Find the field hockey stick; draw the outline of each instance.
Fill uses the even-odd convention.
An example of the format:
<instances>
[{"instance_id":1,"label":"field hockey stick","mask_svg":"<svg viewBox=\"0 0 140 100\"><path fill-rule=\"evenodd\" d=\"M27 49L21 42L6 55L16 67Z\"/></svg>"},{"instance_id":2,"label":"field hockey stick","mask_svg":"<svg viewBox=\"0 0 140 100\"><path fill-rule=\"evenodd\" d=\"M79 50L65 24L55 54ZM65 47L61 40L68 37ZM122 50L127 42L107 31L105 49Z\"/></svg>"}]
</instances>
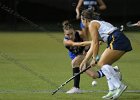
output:
<instances>
[{"instance_id":1,"label":"field hockey stick","mask_svg":"<svg viewBox=\"0 0 140 100\"><path fill-rule=\"evenodd\" d=\"M138 23L133 23L132 25L132 22L127 22L126 25L128 27L133 27L138 25Z\"/></svg>"},{"instance_id":2,"label":"field hockey stick","mask_svg":"<svg viewBox=\"0 0 140 100\"><path fill-rule=\"evenodd\" d=\"M75 75L73 76L65 82L58 87L57 89L52 92L52 96L53 95L64 86L76 77L84 72L90 68L92 67L90 66L89 66L83 70Z\"/></svg>"}]
</instances>

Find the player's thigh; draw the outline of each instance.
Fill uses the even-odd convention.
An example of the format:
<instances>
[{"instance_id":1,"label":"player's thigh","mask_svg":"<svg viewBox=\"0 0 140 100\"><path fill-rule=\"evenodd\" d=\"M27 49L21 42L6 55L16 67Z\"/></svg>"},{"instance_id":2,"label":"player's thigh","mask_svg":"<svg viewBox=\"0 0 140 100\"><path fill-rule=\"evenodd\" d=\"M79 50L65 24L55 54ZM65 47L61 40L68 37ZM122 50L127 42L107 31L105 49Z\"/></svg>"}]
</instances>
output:
<instances>
[{"instance_id":1,"label":"player's thigh","mask_svg":"<svg viewBox=\"0 0 140 100\"><path fill-rule=\"evenodd\" d=\"M105 50L101 56L99 62L98 61L98 66L101 67L105 64L110 64L110 65L114 63L115 62L120 59L120 58L125 52L126 51L113 50L108 48L106 49Z\"/></svg>"},{"instance_id":2,"label":"player's thigh","mask_svg":"<svg viewBox=\"0 0 140 100\"><path fill-rule=\"evenodd\" d=\"M77 55L72 61L72 67L79 67L85 56L86 55Z\"/></svg>"}]
</instances>

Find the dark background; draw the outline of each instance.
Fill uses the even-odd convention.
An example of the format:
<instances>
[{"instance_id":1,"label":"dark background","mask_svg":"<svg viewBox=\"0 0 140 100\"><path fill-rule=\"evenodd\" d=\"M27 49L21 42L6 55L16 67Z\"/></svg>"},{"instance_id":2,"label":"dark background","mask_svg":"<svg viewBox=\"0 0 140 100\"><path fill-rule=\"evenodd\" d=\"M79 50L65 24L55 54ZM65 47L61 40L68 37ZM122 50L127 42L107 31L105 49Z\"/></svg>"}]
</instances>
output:
<instances>
[{"instance_id":1,"label":"dark background","mask_svg":"<svg viewBox=\"0 0 140 100\"><path fill-rule=\"evenodd\" d=\"M48 27L55 28L52 26L60 26L61 22L66 19L73 20L75 19L75 8L78 1L76 0L0 0L0 30L27 30L31 28L33 30L38 30L37 28L41 26L48 30L49 29ZM136 21L140 20L140 0L104 0L107 6L107 10L102 13L102 17L106 20L113 23L122 24L127 23L125 22L129 21L138 22Z\"/></svg>"}]
</instances>

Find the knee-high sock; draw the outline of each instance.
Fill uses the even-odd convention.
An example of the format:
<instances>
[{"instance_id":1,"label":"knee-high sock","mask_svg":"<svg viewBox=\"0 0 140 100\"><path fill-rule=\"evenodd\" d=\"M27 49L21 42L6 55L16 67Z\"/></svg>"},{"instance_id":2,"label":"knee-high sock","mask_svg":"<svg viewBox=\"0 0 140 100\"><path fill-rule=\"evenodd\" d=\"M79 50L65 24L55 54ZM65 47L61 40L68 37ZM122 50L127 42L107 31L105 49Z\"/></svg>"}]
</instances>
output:
<instances>
[{"instance_id":1,"label":"knee-high sock","mask_svg":"<svg viewBox=\"0 0 140 100\"><path fill-rule=\"evenodd\" d=\"M108 64L104 65L103 64L102 68L101 68L106 77L109 82L110 80L110 84L111 83L116 87L114 88L119 88L121 84L121 82L118 77L116 72L114 70L111 65L106 65ZM109 85L109 84L108 83L108 85Z\"/></svg>"},{"instance_id":2,"label":"knee-high sock","mask_svg":"<svg viewBox=\"0 0 140 100\"><path fill-rule=\"evenodd\" d=\"M74 87L79 88L80 80L80 75L78 75L78 76L74 78ZM73 68L73 75L75 75L80 72L79 67L75 67L77 68Z\"/></svg>"},{"instance_id":3,"label":"knee-high sock","mask_svg":"<svg viewBox=\"0 0 140 100\"><path fill-rule=\"evenodd\" d=\"M107 80L108 85L109 89L109 91L112 91L116 89L116 88L113 83L109 80Z\"/></svg>"},{"instance_id":4,"label":"knee-high sock","mask_svg":"<svg viewBox=\"0 0 140 100\"><path fill-rule=\"evenodd\" d=\"M113 85L111 81L107 80L109 89L109 91L115 90L116 89L114 85ZM103 70L99 70L98 72L97 70L99 77L97 78L101 78L105 76L103 72L101 71Z\"/></svg>"}]
</instances>

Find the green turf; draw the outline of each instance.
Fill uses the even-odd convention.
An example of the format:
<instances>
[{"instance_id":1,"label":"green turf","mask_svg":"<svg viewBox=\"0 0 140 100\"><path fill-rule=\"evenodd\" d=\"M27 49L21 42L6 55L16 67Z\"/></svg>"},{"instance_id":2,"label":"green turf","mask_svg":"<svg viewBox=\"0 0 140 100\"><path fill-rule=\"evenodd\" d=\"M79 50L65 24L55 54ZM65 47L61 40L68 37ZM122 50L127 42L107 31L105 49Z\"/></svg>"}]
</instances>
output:
<instances>
[{"instance_id":1,"label":"green turf","mask_svg":"<svg viewBox=\"0 0 140 100\"><path fill-rule=\"evenodd\" d=\"M68 79L70 78L72 74L71 69L70 60L67 54L67 50L64 48L62 40L63 40L63 33L36 33L38 32L33 33L27 32L25 33L21 32L11 33L1 32L0 35L0 100L57 100L101 100L101 96L107 94L103 92L93 92L80 94L68 95L62 92L67 90L72 87L72 81L63 87L61 91L52 96L51 91L55 89ZM123 78L125 83L129 85L128 90L140 90L140 76L139 72L140 68L140 42L139 37L140 39L140 33L136 33L125 33L130 39L132 43L133 47L133 51L128 53L124 56L117 62L113 65L119 65L123 74ZM96 91L101 90L107 90L106 78L98 79L98 84L95 88L91 86L92 79L85 74L82 74L81 79L81 89L84 90ZM123 100L139 100L140 96L140 93L124 93L120 99ZM104 43L101 47L101 53L105 47Z\"/></svg>"}]
</instances>

